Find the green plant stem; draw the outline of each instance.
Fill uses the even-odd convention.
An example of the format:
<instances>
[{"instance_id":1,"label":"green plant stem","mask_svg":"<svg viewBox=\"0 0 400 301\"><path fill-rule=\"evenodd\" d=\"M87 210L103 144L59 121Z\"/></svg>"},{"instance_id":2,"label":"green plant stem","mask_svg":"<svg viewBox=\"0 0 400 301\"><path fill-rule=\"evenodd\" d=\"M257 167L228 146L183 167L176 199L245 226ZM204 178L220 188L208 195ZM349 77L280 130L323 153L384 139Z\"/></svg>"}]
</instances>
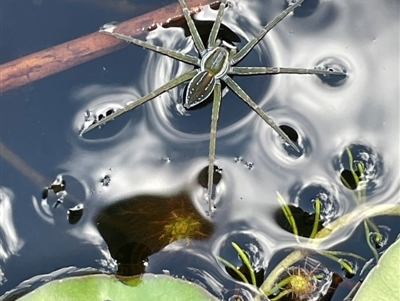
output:
<instances>
[{"instance_id":1,"label":"green plant stem","mask_svg":"<svg viewBox=\"0 0 400 301\"><path fill-rule=\"evenodd\" d=\"M349 274L353 274L355 273L352 267L349 263L345 261L341 258L339 258L333 255L328 252L320 252L321 254L330 259L340 264L342 268L346 270Z\"/></svg>"},{"instance_id":2,"label":"green plant stem","mask_svg":"<svg viewBox=\"0 0 400 301\"><path fill-rule=\"evenodd\" d=\"M218 259L226 266L232 269L241 279L244 283L249 283L247 279L243 273L235 266L232 264L227 260L223 258L218 256Z\"/></svg>"},{"instance_id":3,"label":"green plant stem","mask_svg":"<svg viewBox=\"0 0 400 301\"><path fill-rule=\"evenodd\" d=\"M319 251L319 254L320 252L323 256L326 253L331 254L336 256L339 255L349 256L365 261L367 260L363 257L357 254L351 252L337 251L323 250L325 251Z\"/></svg>"},{"instance_id":4,"label":"green plant stem","mask_svg":"<svg viewBox=\"0 0 400 301\"><path fill-rule=\"evenodd\" d=\"M264 293L268 296L272 295L273 294L280 289L289 284L294 277L294 275L292 275L287 277L282 280L271 289L270 291Z\"/></svg>"},{"instance_id":5,"label":"green plant stem","mask_svg":"<svg viewBox=\"0 0 400 301\"><path fill-rule=\"evenodd\" d=\"M277 294L279 295L273 298L269 300L273 301L276 301L280 299L291 292L287 291L289 290L285 290L283 291L279 294Z\"/></svg>"},{"instance_id":6,"label":"green plant stem","mask_svg":"<svg viewBox=\"0 0 400 301\"><path fill-rule=\"evenodd\" d=\"M277 191L277 197L285 216L291 227L295 236L297 242L300 243L297 226L292 213L289 207L286 203L284 199L281 194Z\"/></svg>"},{"instance_id":7,"label":"green plant stem","mask_svg":"<svg viewBox=\"0 0 400 301\"><path fill-rule=\"evenodd\" d=\"M311 241L314 238L318 230L319 221L320 217L321 203L319 199L320 198L316 198L315 203L315 217L312 232L310 236Z\"/></svg>"},{"instance_id":8,"label":"green plant stem","mask_svg":"<svg viewBox=\"0 0 400 301\"><path fill-rule=\"evenodd\" d=\"M365 219L364 224L365 232L367 243L369 247L373 253L376 260L378 262L379 255L375 248L372 244L370 238L371 232L368 225L377 233L374 240L379 243L382 238L379 228L369 219ZM350 149L346 148L347 153L349 158L350 169L354 179L358 187L360 179L365 182L366 180L364 165L360 162L356 163L357 168L360 174L359 178L354 169L354 160ZM357 204L362 204L366 203L366 189L367 188L363 187L357 190L357 196L355 200ZM341 178L349 189L350 187L343 177Z\"/></svg>"},{"instance_id":9,"label":"green plant stem","mask_svg":"<svg viewBox=\"0 0 400 301\"><path fill-rule=\"evenodd\" d=\"M316 239L321 238L325 238L337 232L341 229L355 223L359 223L364 220L375 216L390 215L396 216L400 214L400 205L396 204L380 204L372 206L368 205L360 206L353 211L335 220L329 224L319 231L315 237ZM313 240L312 244L319 245L322 241Z\"/></svg>"},{"instance_id":10,"label":"green plant stem","mask_svg":"<svg viewBox=\"0 0 400 301\"><path fill-rule=\"evenodd\" d=\"M373 253L375 258L376 262L378 262L379 256L379 255L375 247L372 245L370 237L371 232L370 232L368 224L366 220L364 220L364 224L366 240L369 247Z\"/></svg>"},{"instance_id":11,"label":"green plant stem","mask_svg":"<svg viewBox=\"0 0 400 301\"><path fill-rule=\"evenodd\" d=\"M248 257L240 247L239 245L238 245L234 242L231 243L239 255L242 261L245 265L250 273L251 279L252 284L255 286L257 285L254 270L250 261Z\"/></svg>"}]
</instances>

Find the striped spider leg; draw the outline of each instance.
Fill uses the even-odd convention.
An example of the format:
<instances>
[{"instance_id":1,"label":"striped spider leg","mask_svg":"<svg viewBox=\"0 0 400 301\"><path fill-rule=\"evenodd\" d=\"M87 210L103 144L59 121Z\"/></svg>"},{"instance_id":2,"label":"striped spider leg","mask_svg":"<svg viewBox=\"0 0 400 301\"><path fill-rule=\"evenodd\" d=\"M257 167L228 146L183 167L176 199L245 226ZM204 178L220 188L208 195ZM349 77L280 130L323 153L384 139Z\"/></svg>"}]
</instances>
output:
<instances>
[{"instance_id":1,"label":"striped spider leg","mask_svg":"<svg viewBox=\"0 0 400 301\"><path fill-rule=\"evenodd\" d=\"M184 0L178 0L181 6L192 37L200 58L161 47L153 45L147 42L106 29L101 31L115 37L197 67L181 75L134 102L118 110L83 130L81 135L150 100L184 82L189 81L184 103L184 108L189 109L201 103L214 93L212 111L208 162L208 175L207 198L210 215L212 210L212 191L215 155L216 143L216 135L221 99L221 80L249 106L290 145L298 152L299 149L268 115L258 106L232 78L231 75L278 74L284 73L299 74L334 75L346 75L341 72L299 68L261 67L235 67L263 38L266 34L297 7L305 0L299 0L288 7L263 28L258 35L251 40L238 52L229 51L217 37L222 20L227 0L221 0L216 19L211 30L206 48L202 41L191 16L188 8Z\"/></svg>"}]
</instances>

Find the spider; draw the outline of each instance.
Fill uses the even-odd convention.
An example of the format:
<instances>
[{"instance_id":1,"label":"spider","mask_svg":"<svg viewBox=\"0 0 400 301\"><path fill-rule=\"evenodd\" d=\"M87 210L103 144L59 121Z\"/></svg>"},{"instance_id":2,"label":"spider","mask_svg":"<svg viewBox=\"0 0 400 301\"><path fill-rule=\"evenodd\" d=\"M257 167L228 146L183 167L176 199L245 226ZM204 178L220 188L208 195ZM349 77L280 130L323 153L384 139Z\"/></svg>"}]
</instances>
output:
<instances>
[{"instance_id":1,"label":"spider","mask_svg":"<svg viewBox=\"0 0 400 301\"><path fill-rule=\"evenodd\" d=\"M206 48L203 43L197 30L188 8L184 0L179 0L185 18L200 58L187 54L153 45L147 42L119 33L113 32L114 28L100 29L105 33L128 42L198 67L179 76L148 94L92 124L80 132L83 134L150 100L182 83L189 81L184 101L184 108L189 109L205 101L214 92L213 99L211 123L208 164L208 182L206 199L208 203L210 214L212 207L212 190L216 143L216 133L222 94L221 93L221 80L249 106L276 132L292 147L299 152L298 148L278 126L247 94L232 78L233 75L242 76L264 74L297 74L336 75L342 76L346 74L338 71L299 68L263 67L239 67L235 66L263 39L265 35L305 0L299 0L290 5L263 28L257 35L238 51L232 49L228 51L223 42L217 38L227 1L221 0L216 19L212 27Z\"/></svg>"}]
</instances>

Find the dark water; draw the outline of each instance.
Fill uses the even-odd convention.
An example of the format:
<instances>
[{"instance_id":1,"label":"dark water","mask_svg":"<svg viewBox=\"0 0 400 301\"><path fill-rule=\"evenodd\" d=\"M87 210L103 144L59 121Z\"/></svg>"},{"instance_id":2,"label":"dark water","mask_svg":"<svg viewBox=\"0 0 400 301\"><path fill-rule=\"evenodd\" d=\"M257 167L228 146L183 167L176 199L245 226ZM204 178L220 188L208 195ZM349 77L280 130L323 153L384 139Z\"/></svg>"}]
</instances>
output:
<instances>
[{"instance_id":1,"label":"dark water","mask_svg":"<svg viewBox=\"0 0 400 301\"><path fill-rule=\"evenodd\" d=\"M274 220L274 213L279 207L276 190L288 201L311 213L315 197L321 198L323 221L329 222L356 208L354 194L341 183L340 172L349 165L344 150L350 146L357 160L365 163L367 178L367 201L372 204L399 203L399 2L394 0L376 1L321 1L306 0L304 4L272 30L240 65L247 66L313 67L325 63L345 68L349 76L342 82L327 82L310 75L255 76L235 79L262 108L279 124L289 125L297 131L302 152L300 156L284 145L271 129L231 92L226 93L222 102L217 140L216 163L222 170L222 179L216 187L216 211L210 221L214 224L214 233L208 240L189 244L174 243L150 258L146 271L160 273L167 269L172 274L200 281L214 294L229 297L235 284L216 258L220 255L239 265L239 259L229 243L235 241L248 249L256 268L270 270L297 244L293 235L280 228ZM211 106L187 112L182 105L183 86L166 93L147 104L82 137L78 135L87 111L103 114L136 99L187 70L188 66L131 45L117 52L1 95L1 142L46 179L47 184L36 177L31 177L2 158L0 178L1 199L0 208L0 294L15 287L22 281L68 267L84 268L89 267L115 273L117 266L94 222L99 210L127 198L144 195L163 196L185 192L202 218L207 219L204 187L198 184L199 173L207 164ZM22 3L4 0L1 4L1 64L6 62L94 31L109 21L126 19L172 2L160 1L150 5L132 2L137 10L121 9L90 1L26 1ZM287 1L231 1L223 22L242 39L240 47L286 6ZM362 227L357 224L345 229L325 246L331 249L355 252L369 259L373 257L365 241ZM149 41L186 52L193 51L192 41L177 28L160 28L148 35ZM70 197L53 209L57 199L50 190L47 202L41 202L43 185L49 185L58 175L62 175ZM381 227L387 242L382 251L395 240L400 231L398 218L379 217L373 221ZM359 267L356 277L344 281L333 300L342 300L359 278L363 261L353 261ZM84 207L83 216L72 225L68 220L67 210L79 204ZM319 255L315 257L332 271L342 273L339 265ZM215 12L206 9L198 18L213 20Z\"/></svg>"}]
</instances>

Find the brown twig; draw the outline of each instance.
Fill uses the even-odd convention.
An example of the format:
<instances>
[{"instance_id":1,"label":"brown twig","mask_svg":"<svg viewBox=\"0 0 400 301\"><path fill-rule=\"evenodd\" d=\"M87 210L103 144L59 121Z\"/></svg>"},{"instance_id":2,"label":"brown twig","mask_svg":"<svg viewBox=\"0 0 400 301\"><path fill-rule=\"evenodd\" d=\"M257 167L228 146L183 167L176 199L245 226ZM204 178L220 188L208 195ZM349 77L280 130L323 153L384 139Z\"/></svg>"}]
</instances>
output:
<instances>
[{"instance_id":1,"label":"brown twig","mask_svg":"<svg viewBox=\"0 0 400 301\"><path fill-rule=\"evenodd\" d=\"M0 93L7 91L43 78L112 52L127 45L122 41L98 32L94 32L80 38L34 53L13 61L0 65ZM121 23L117 26L116 31L127 35L136 36L146 30L151 30L155 28L157 24L169 24L182 22L182 16L180 4L176 3L142 15ZM186 0L188 7L192 7L191 12L195 13L201 10L203 6L209 4L213 7L217 7L219 3L212 0Z\"/></svg>"}]
</instances>

